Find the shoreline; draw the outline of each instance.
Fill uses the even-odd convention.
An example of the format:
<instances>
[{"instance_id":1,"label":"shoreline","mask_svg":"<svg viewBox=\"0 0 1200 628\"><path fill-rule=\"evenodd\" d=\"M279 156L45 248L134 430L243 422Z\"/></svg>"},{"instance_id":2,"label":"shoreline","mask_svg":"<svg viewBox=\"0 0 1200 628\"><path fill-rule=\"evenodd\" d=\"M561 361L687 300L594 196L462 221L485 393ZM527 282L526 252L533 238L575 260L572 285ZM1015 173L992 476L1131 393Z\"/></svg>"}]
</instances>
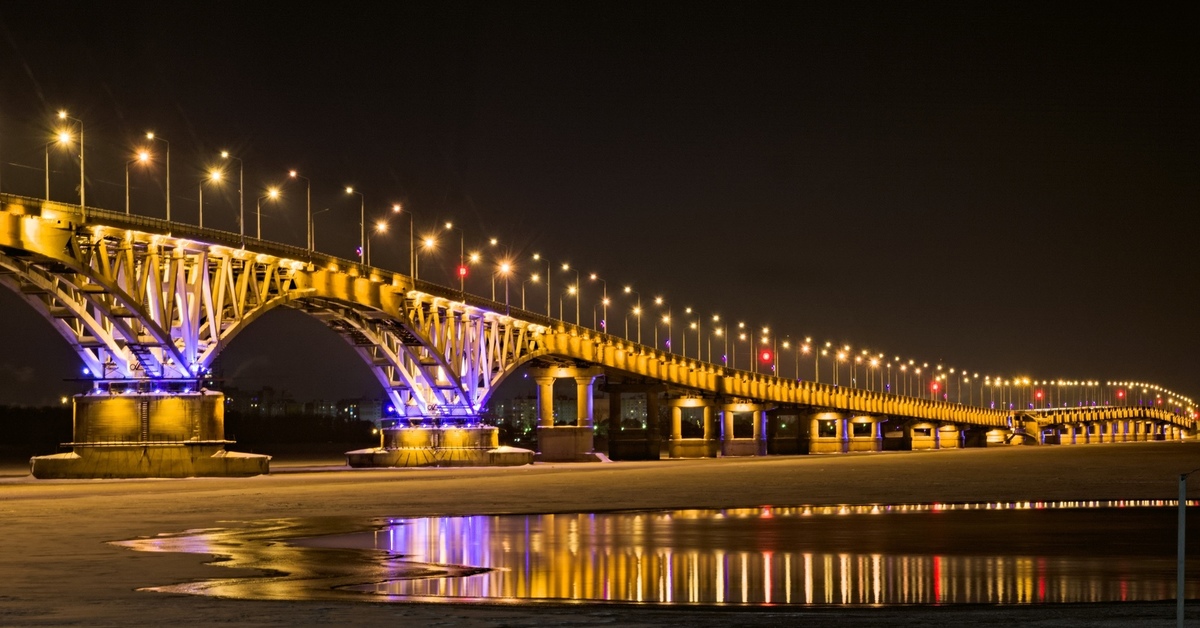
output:
<instances>
[{"instance_id":1,"label":"shoreline","mask_svg":"<svg viewBox=\"0 0 1200 628\"><path fill-rule=\"evenodd\" d=\"M1065 447L1031 447L839 455L545 465L472 469L312 470L280 462L279 474L258 477L154 480L35 480L29 477L0 477L0 520L4 520L4 552L0 553L0 574L7 584L0 598L0 625L151 625L225 622L231 625L289 625L327 621L367 626L402 619L415 625L469 623L480 625L671 625L683 620L700 625L776 625L805 618L842 625L903 625L1022 624L1068 626L1165 624L1174 617L1174 603L1020 606L745 609L622 607L568 603L558 611L542 603L526 606L432 603L247 601L145 592L136 589L228 576L229 569L204 564L212 559L191 554L133 552L108 542L265 519L402 517L653 509L899 503L1176 499L1178 474L1200 466L1200 443L1127 443ZM1200 485L1188 497L1200 498Z\"/></svg>"}]
</instances>

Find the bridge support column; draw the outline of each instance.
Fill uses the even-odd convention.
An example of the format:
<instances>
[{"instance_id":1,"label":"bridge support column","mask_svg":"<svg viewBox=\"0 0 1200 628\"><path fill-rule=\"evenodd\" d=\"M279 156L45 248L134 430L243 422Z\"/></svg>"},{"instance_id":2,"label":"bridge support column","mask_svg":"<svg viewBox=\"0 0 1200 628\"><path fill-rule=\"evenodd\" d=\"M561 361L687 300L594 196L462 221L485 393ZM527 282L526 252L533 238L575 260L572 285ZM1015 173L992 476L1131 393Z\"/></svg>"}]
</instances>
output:
<instances>
[{"instance_id":1,"label":"bridge support column","mask_svg":"<svg viewBox=\"0 0 1200 628\"><path fill-rule=\"evenodd\" d=\"M74 397L74 439L71 452L31 458L31 473L38 479L87 478L210 477L250 476L268 473L270 456L228 452L224 447L231 443L224 436L224 395L218 392L202 391L193 393L154 393L78 395Z\"/></svg>"},{"instance_id":2,"label":"bridge support column","mask_svg":"<svg viewBox=\"0 0 1200 628\"><path fill-rule=\"evenodd\" d=\"M553 389L555 378L547 376L537 376L533 378L538 388L537 393L538 423L538 428L554 426Z\"/></svg>"},{"instance_id":3,"label":"bridge support column","mask_svg":"<svg viewBox=\"0 0 1200 628\"><path fill-rule=\"evenodd\" d=\"M722 406L723 418L723 429L721 445L721 455L726 456L742 456L765 455L766 450L765 429L765 418L762 406L755 403L726 403ZM736 438L734 431L737 415L741 415L744 419L748 413L752 426L752 433L750 438Z\"/></svg>"},{"instance_id":4,"label":"bridge support column","mask_svg":"<svg viewBox=\"0 0 1200 628\"><path fill-rule=\"evenodd\" d=\"M716 457L720 445L712 437L712 417L710 401L699 398L684 398L670 399L666 402L670 406L671 424L671 435L668 445L669 456L673 458L685 458ZM703 438L684 438L682 429L684 408L699 408L701 412L701 419L703 427Z\"/></svg>"},{"instance_id":5,"label":"bridge support column","mask_svg":"<svg viewBox=\"0 0 1200 628\"><path fill-rule=\"evenodd\" d=\"M1077 432L1077 426L1074 424L1063 424L1060 428L1061 432L1060 445L1072 445L1076 444Z\"/></svg>"},{"instance_id":6,"label":"bridge support column","mask_svg":"<svg viewBox=\"0 0 1200 628\"><path fill-rule=\"evenodd\" d=\"M657 429L658 395L661 385L639 382L617 382L607 379L604 389L609 395L608 454L611 460L643 460L659 458L661 445ZM623 425L622 423L630 414L623 404L630 403L647 411L646 425ZM637 404L643 400L645 404Z\"/></svg>"},{"instance_id":7,"label":"bridge support column","mask_svg":"<svg viewBox=\"0 0 1200 628\"><path fill-rule=\"evenodd\" d=\"M594 424L592 396L594 379L604 373L600 367L585 368L573 367L530 368L530 374L538 385L539 424L537 429L538 449L535 460L546 462L583 462L600 460L604 457L593 451ZM553 386L555 379L572 378L576 381L577 401L577 419L575 426L555 426L553 414Z\"/></svg>"},{"instance_id":8,"label":"bridge support column","mask_svg":"<svg viewBox=\"0 0 1200 628\"><path fill-rule=\"evenodd\" d=\"M846 434L846 419L842 414L834 412L820 412L812 415L809 419L809 430L808 449L809 453L843 453L849 450Z\"/></svg>"},{"instance_id":9,"label":"bridge support column","mask_svg":"<svg viewBox=\"0 0 1200 628\"><path fill-rule=\"evenodd\" d=\"M862 415L851 418L848 423L849 427L847 446L847 451L882 451L882 436L880 422L878 417Z\"/></svg>"},{"instance_id":10,"label":"bridge support column","mask_svg":"<svg viewBox=\"0 0 1200 628\"><path fill-rule=\"evenodd\" d=\"M940 425L937 429L937 447L940 449L957 449L962 447L961 431L957 425L953 424Z\"/></svg>"}]
</instances>

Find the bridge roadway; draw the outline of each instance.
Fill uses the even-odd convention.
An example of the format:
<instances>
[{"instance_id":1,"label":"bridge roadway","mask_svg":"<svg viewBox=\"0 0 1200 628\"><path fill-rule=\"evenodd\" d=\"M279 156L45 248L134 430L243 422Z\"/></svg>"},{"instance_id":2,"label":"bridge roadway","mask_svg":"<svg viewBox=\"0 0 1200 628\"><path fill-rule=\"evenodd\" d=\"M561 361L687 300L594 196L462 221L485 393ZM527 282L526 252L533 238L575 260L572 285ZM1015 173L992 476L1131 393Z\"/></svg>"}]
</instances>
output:
<instances>
[{"instance_id":1,"label":"bridge roadway","mask_svg":"<svg viewBox=\"0 0 1200 628\"><path fill-rule=\"evenodd\" d=\"M1125 424L1120 431L1146 440L1194 433L1194 417L1155 408L1092 408L1089 413L1011 412L757 374L688 358L391 271L301 248L180 223L91 208L83 216L78 206L0 194L0 283L14 291L46 318L79 355L98 392L151 391L180 394L192 393L207 375L216 356L236 335L272 308L289 307L315 316L347 340L368 364L400 414L412 422L474 422L497 386L526 362L539 386L539 430L556 431L549 392L556 378L576 379L579 410L575 433L563 435L561 458L591 450L593 382L602 373L617 403L611 414L619 417L620 391L664 392L672 413L673 455L758 454L767 453L768 425L779 417L796 417L802 425L796 446L813 452L881 448L885 429L908 446L959 446L974 432L978 443L1041 439L1046 429L1061 425L1105 424L1111 440L1115 422L1144 423L1139 432ZM702 408L705 439L682 439L680 424L685 408ZM749 439L734 439L734 418L741 414L754 425ZM713 422L713 411L720 416L720 443ZM647 443L655 438L656 422L651 420Z\"/></svg>"}]
</instances>

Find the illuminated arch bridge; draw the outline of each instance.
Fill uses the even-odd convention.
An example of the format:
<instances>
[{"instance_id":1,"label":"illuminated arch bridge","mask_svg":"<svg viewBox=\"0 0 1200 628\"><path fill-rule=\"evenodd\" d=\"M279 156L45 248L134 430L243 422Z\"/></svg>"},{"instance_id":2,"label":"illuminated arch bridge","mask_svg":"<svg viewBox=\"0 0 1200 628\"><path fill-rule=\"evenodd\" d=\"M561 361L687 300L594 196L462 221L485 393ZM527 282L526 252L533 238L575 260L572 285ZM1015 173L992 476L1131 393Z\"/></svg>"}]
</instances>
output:
<instances>
[{"instance_id":1,"label":"illuminated arch bridge","mask_svg":"<svg viewBox=\"0 0 1200 628\"><path fill-rule=\"evenodd\" d=\"M574 377L580 385L579 427L591 431L591 385L597 375L607 374L611 390L666 390L673 417L672 440L681 441L680 454L708 455L713 439L689 448L679 433L680 417L701 407L707 435L712 430L712 409L722 416L723 451L734 453L732 420L740 411L753 414L752 453L764 453L767 425L776 416L796 416L811 424L808 440L833 439L841 444L808 447L813 451L854 449L846 443L867 432L877 441L883 416L917 442L931 429L933 440L951 425L960 443L962 430L1021 432L1025 418L1006 411L831 386L744 372L667 353L616 337L505 305L389 271L287 245L239 237L232 233L91 208L85 214L76 206L0 194L0 283L17 293L51 323L79 355L95 392L140 391L185 394L196 390L222 349L240 332L273 307L289 307L313 315L349 341L374 372L399 414L413 421L472 422L504 378L529 361L543 394L557 377ZM1145 408L1137 411L1161 433L1165 429L1194 430L1193 410ZM539 405L541 426L554 426L548 398ZM1117 421L1100 407L1096 421Z\"/></svg>"}]
</instances>

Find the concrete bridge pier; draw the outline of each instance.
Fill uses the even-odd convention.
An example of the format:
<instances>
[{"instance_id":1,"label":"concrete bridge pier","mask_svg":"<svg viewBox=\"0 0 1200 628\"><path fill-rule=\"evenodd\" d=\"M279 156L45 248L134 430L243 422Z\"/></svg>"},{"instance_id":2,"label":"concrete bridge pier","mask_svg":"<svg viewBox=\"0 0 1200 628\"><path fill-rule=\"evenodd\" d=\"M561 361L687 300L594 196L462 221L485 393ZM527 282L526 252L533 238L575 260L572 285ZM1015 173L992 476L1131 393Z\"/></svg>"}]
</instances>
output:
<instances>
[{"instance_id":1,"label":"concrete bridge pier","mask_svg":"<svg viewBox=\"0 0 1200 628\"><path fill-rule=\"evenodd\" d=\"M879 417L867 415L857 415L848 420L847 451L855 452L870 451L882 451L882 445L883 441L881 428L882 422Z\"/></svg>"},{"instance_id":2,"label":"concrete bridge pier","mask_svg":"<svg viewBox=\"0 0 1200 628\"><path fill-rule=\"evenodd\" d=\"M721 434L720 451L722 456L762 456L767 454L767 446L766 429L767 425L765 408L757 404L737 402L722 404L721 409ZM735 420L739 414L744 418L746 414L750 415L752 426L752 434L750 438L736 438L735 433Z\"/></svg>"},{"instance_id":3,"label":"concrete bridge pier","mask_svg":"<svg viewBox=\"0 0 1200 628\"><path fill-rule=\"evenodd\" d=\"M943 424L937 427L937 445L938 449L958 449L964 446L962 430L955 424Z\"/></svg>"},{"instance_id":4,"label":"concrete bridge pier","mask_svg":"<svg viewBox=\"0 0 1200 628\"><path fill-rule=\"evenodd\" d=\"M601 367L547 367L530 369L529 373L538 386L538 422L537 431L538 449L534 460L546 462L582 462L597 461L603 458L594 452L594 424L592 394L595 379L604 374ZM571 378L576 382L577 422L572 426L555 424L553 412L553 387L556 379Z\"/></svg>"},{"instance_id":5,"label":"concrete bridge pier","mask_svg":"<svg viewBox=\"0 0 1200 628\"><path fill-rule=\"evenodd\" d=\"M668 443L668 453L671 458L693 458L716 457L720 449L720 443L716 440L712 404L709 400L695 397L667 399L666 405L670 408L671 424L671 434ZM683 413L685 408L699 408L702 414L703 434L701 438L684 438L682 434Z\"/></svg>"},{"instance_id":6,"label":"concrete bridge pier","mask_svg":"<svg viewBox=\"0 0 1200 628\"><path fill-rule=\"evenodd\" d=\"M809 416L808 441L808 453L844 453L849 451L846 424L846 420L843 414L835 412L820 412Z\"/></svg>"},{"instance_id":7,"label":"concrete bridge pier","mask_svg":"<svg viewBox=\"0 0 1200 628\"><path fill-rule=\"evenodd\" d=\"M226 451L225 446L232 444L224 435L224 395L214 391L201 390L196 392L108 392L74 396L74 440L71 452L31 458L31 473L38 479L197 477L231 477L264 474L268 472L270 456Z\"/></svg>"}]
</instances>

